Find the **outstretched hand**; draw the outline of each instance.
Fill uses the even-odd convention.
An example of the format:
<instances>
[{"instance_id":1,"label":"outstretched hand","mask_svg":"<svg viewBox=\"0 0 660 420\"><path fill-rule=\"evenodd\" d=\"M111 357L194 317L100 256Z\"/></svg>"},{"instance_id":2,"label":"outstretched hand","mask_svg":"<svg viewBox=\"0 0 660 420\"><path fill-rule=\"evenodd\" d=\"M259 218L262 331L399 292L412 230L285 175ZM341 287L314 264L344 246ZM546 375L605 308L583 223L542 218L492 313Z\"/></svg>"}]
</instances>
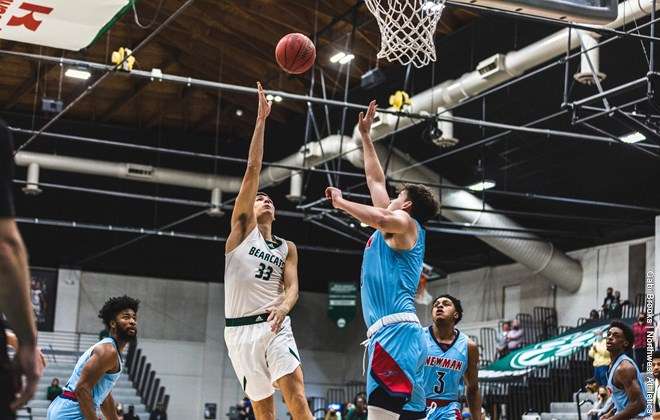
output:
<instances>
[{"instance_id":1,"label":"outstretched hand","mask_svg":"<svg viewBox=\"0 0 660 420\"><path fill-rule=\"evenodd\" d=\"M271 109L271 102L267 100L264 90L260 82L257 82L259 101L257 119L261 120L265 120L269 116Z\"/></svg>"},{"instance_id":2,"label":"outstretched hand","mask_svg":"<svg viewBox=\"0 0 660 420\"><path fill-rule=\"evenodd\" d=\"M358 124L359 130L363 137L369 136L372 124L374 120L376 113L377 104L375 100L372 100L369 105L366 115L361 111L359 115Z\"/></svg>"}]
</instances>

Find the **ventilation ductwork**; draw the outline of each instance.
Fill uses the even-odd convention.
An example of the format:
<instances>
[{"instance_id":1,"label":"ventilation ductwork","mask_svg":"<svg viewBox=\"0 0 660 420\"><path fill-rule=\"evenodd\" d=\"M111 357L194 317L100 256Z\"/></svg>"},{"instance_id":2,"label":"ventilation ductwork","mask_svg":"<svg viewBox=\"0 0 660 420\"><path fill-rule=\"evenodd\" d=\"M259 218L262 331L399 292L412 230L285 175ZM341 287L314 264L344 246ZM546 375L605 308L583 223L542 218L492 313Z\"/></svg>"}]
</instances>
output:
<instances>
[{"instance_id":1,"label":"ventilation ductwork","mask_svg":"<svg viewBox=\"0 0 660 420\"><path fill-rule=\"evenodd\" d=\"M595 37L588 33L582 33L581 36L582 43L581 47L583 53L581 57L580 68L578 72L574 76L576 81L582 84L591 85L595 84L594 77L594 72L600 83L606 78L606 74L600 71L600 47L595 47L598 43Z\"/></svg>"}]
</instances>

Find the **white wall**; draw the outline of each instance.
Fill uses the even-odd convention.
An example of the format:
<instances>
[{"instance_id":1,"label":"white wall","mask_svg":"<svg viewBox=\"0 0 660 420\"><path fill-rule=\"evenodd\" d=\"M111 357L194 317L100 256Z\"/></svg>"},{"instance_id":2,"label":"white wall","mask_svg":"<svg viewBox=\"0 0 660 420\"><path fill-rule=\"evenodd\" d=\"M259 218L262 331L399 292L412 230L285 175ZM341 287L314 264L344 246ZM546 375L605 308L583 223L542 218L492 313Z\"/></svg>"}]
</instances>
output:
<instances>
[{"instance_id":1,"label":"white wall","mask_svg":"<svg viewBox=\"0 0 660 420\"><path fill-rule=\"evenodd\" d=\"M622 299L628 299L628 271L629 245L646 243L647 254L646 259L647 270L654 266L654 248L653 237L612 244L571 252L570 256L582 262L583 270L583 280L579 290L572 294L557 288L555 299L552 285L540 276L532 274L528 269L518 264L482 268L449 274L448 278L430 283L427 287L433 296L443 293L449 293L461 299L465 313L463 324L474 324L501 319L503 314L502 297L504 286L521 285L520 310L524 313L532 313L533 308L537 306L552 307L556 300L559 325L575 325L578 318L588 316L590 310L599 308L604 298L606 288L611 287L621 291Z\"/></svg>"},{"instance_id":2,"label":"white wall","mask_svg":"<svg viewBox=\"0 0 660 420\"><path fill-rule=\"evenodd\" d=\"M54 325L54 331L78 332L79 300L81 272L77 270L60 269L58 272L58 281Z\"/></svg>"}]
</instances>

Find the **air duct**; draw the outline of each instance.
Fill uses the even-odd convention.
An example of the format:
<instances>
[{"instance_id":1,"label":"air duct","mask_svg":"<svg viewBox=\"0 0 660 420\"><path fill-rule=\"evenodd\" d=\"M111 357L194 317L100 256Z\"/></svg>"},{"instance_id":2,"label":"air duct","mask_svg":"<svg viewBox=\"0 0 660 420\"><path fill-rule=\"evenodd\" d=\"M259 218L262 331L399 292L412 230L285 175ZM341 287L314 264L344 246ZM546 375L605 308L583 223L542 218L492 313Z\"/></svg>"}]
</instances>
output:
<instances>
[{"instance_id":1,"label":"air duct","mask_svg":"<svg viewBox=\"0 0 660 420\"><path fill-rule=\"evenodd\" d=\"M37 165L41 168L65 172L70 172L132 180L142 182L163 184L201 189L212 191L216 189L225 191L236 192L240 189L242 179L237 177L217 176L155 167L130 163L120 163L30 152L18 152L15 157L16 164L20 166L28 166Z\"/></svg>"},{"instance_id":2,"label":"air duct","mask_svg":"<svg viewBox=\"0 0 660 420\"><path fill-rule=\"evenodd\" d=\"M595 46L599 43L591 34L584 32L581 34L582 42L582 53L580 67L579 71L574 76L576 81L582 84L591 85L595 83L594 78L594 71L600 83L606 78L606 74L600 71L600 48Z\"/></svg>"}]
</instances>

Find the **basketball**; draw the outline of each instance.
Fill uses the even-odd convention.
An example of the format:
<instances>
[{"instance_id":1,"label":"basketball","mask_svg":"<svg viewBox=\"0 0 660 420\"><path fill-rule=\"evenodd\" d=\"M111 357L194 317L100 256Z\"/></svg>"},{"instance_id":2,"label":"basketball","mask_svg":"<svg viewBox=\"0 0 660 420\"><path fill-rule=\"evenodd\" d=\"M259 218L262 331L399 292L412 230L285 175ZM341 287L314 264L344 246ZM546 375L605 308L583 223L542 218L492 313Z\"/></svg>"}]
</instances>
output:
<instances>
[{"instance_id":1,"label":"basketball","mask_svg":"<svg viewBox=\"0 0 660 420\"><path fill-rule=\"evenodd\" d=\"M282 38L278 43L275 50L276 60L279 66L286 72L292 74L300 74L309 70L314 63L316 56L316 50L312 41L306 36L300 33L290 33Z\"/></svg>"}]
</instances>

